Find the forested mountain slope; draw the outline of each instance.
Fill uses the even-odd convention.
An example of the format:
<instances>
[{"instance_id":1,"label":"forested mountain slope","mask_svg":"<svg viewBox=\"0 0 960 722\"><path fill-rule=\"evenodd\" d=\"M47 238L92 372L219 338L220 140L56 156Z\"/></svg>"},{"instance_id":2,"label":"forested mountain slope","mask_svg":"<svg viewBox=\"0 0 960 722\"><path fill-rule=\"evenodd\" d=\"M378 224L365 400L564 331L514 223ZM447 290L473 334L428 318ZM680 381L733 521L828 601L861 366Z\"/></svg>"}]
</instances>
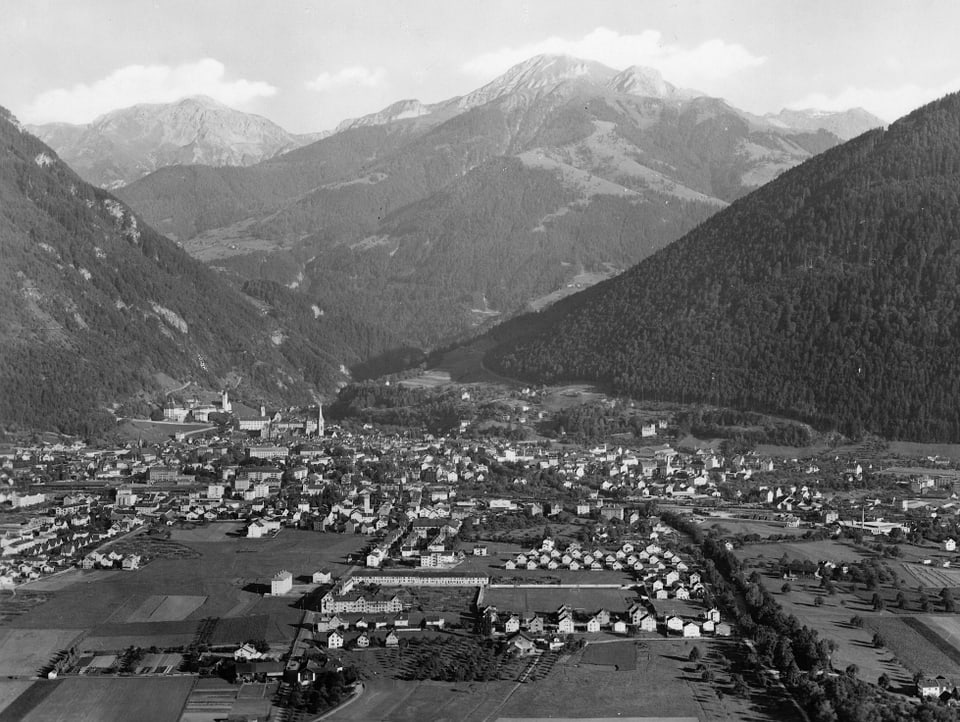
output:
<instances>
[{"instance_id":1,"label":"forested mountain slope","mask_svg":"<svg viewBox=\"0 0 960 722\"><path fill-rule=\"evenodd\" d=\"M5 109L0 111L0 423L93 434L113 424L108 410L128 400L154 399L160 374L215 390L228 383L245 397L302 400L311 387L330 389L344 379L340 364L355 362L395 345L393 335L343 315L323 313L289 290L260 283L244 294L142 222L108 192L84 183L50 148L24 130Z\"/></svg>"},{"instance_id":2,"label":"forested mountain slope","mask_svg":"<svg viewBox=\"0 0 960 722\"><path fill-rule=\"evenodd\" d=\"M678 241L615 279L564 300L539 317L528 317L501 332L502 344L488 355L488 364L501 372L534 380L589 379L610 382L619 392L634 396L708 401L745 408L776 411L855 434L866 430L901 439L960 440L960 95L953 94L916 111L883 130L874 130L803 164L730 206Z\"/></svg>"}]
</instances>

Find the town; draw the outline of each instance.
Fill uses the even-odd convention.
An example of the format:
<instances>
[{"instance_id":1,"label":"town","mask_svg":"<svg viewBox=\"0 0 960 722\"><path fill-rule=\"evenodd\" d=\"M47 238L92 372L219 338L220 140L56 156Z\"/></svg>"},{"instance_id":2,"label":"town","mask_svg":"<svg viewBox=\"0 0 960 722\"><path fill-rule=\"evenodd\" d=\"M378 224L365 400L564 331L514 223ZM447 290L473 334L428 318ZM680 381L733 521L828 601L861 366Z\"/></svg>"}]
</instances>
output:
<instances>
[{"instance_id":1,"label":"town","mask_svg":"<svg viewBox=\"0 0 960 722\"><path fill-rule=\"evenodd\" d=\"M376 685L422 680L487 682L493 705L498 682L520 682L544 689L525 704L557 692L567 668L637 672L640 658L671 656L685 661L660 667L665 690L694 662L699 703L735 713L778 680L777 661L746 642L736 604L719 587L715 566L696 543L701 535L717 541L755 581L776 592L780 606L825 635L837 636L831 624L842 620L846 638L833 643L832 668L873 674L907 700L955 695L960 671L951 646L933 657L915 652L914 643L953 623L950 588L957 585L957 470L941 457L894 460L890 451L860 447L860 459L834 448L801 458L692 442L680 409L631 409L630 433L615 431L602 440L552 438L534 433L584 405L623 415L622 403L580 390L497 389L496 414L477 402L447 435L414 428L404 433L361 418L325 419L322 407L276 411L231 402L226 392L213 402L166 404L162 419L136 421L137 439L109 448L59 440L0 447L0 585L5 661L0 672L21 680L145 679L172 685L188 714L208 708L253 720L281 710L292 717L328 711L349 700L341 719L362 719ZM452 391L462 403L491 393L475 385ZM924 622L882 614L884 608L924 612ZM73 617L60 629L56 611L69 605ZM30 641L31 654L5 652ZM866 652L853 642L874 637Z\"/></svg>"}]
</instances>

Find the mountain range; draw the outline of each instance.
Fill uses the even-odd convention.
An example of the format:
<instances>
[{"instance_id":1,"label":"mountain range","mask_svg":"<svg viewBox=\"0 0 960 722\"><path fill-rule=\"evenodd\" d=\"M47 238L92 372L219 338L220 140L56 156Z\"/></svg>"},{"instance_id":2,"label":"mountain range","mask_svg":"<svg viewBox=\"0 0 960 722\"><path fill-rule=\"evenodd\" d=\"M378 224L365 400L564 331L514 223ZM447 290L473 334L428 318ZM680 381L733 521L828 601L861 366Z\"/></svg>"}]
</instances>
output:
<instances>
[{"instance_id":1,"label":"mountain range","mask_svg":"<svg viewBox=\"0 0 960 722\"><path fill-rule=\"evenodd\" d=\"M873 431L888 438L955 441L960 437L960 118L960 94L953 94L918 110L883 129L872 130L789 171L720 212L675 243L616 278L557 303L542 313L521 317L491 333L498 345L486 356L488 366L505 374L545 382L574 379L600 381L631 397L678 399L780 413L855 435Z\"/></svg>"},{"instance_id":2,"label":"mountain range","mask_svg":"<svg viewBox=\"0 0 960 722\"><path fill-rule=\"evenodd\" d=\"M386 322L408 345L429 349L626 268L683 235L718 210L787 169L842 141L823 129L810 130L818 121L848 128L881 124L862 115L801 114L807 127L790 127L791 116L776 122L738 110L722 100L672 86L654 70L634 67L621 72L591 61L561 56L537 56L468 94L430 105L407 99L374 114L343 123L332 136L248 168L166 167L116 192L155 227L235 279L265 278L295 289L323 308L339 308L345 299L362 320Z\"/></svg>"},{"instance_id":3,"label":"mountain range","mask_svg":"<svg viewBox=\"0 0 960 722\"><path fill-rule=\"evenodd\" d=\"M378 113L346 122L329 136L281 153L282 143L301 142L206 100L191 99L169 106L142 106L106 115L72 138L95 138L92 148L73 150L93 168L138 167L187 155L212 163L164 166L112 193L82 181L61 157L5 113L0 123L0 222L4 223L0 334L7 351L0 375L0 420L74 432L109 426L113 413L158 402L163 379L197 383L205 388L237 387L246 398L293 399L421 359L423 351L465 338L532 308L541 308L651 256L759 186L841 142L840 135L880 121L861 114L784 113L764 118L736 109L723 100L673 86L650 68L615 69L566 56L538 56L469 94L432 104L401 100ZM277 141L254 165L214 165L244 158L217 154L217 146L239 153L245 138ZM490 358L505 369L536 376L541 371L505 355ZM563 301L537 317L537 324L568 307ZM201 144L192 133L202 119L208 129ZM114 154L122 136L135 152Z\"/></svg>"},{"instance_id":4,"label":"mountain range","mask_svg":"<svg viewBox=\"0 0 960 722\"><path fill-rule=\"evenodd\" d=\"M161 400L165 378L210 388L237 388L244 398L305 400L315 388L332 388L347 379L342 364L359 362L397 344L392 333L354 321L344 313L331 318L299 294L265 281L251 281L238 288L149 227L131 209L108 192L83 182L51 149L25 130L9 112L0 108L0 342L4 351L0 372L0 421L18 426L92 435L113 427L113 411L142 413Z\"/></svg>"},{"instance_id":5,"label":"mountain range","mask_svg":"<svg viewBox=\"0 0 960 722\"><path fill-rule=\"evenodd\" d=\"M205 96L196 96L165 104L142 104L109 112L84 125L57 123L27 126L28 130L52 147L63 160L86 181L98 186L115 189L162 167L181 164L199 164L213 166L248 166L319 139L322 133L299 135L292 134L263 117L234 110Z\"/></svg>"}]
</instances>

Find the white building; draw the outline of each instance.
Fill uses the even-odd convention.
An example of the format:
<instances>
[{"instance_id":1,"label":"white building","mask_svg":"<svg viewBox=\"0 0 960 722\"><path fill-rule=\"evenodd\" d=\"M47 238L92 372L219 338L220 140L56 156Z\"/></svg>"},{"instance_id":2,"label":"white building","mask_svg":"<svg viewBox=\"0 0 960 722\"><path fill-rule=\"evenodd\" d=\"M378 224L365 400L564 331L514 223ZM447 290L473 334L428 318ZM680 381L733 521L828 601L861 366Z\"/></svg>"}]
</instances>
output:
<instances>
[{"instance_id":1,"label":"white building","mask_svg":"<svg viewBox=\"0 0 960 722\"><path fill-rule=\"evenodd\" d=\"M277 596L285 594L292 590L293 582L293 577L292 573L286 570L282 570L274 576L271 581L271 595Z\"/></svg>"}]
</instances>

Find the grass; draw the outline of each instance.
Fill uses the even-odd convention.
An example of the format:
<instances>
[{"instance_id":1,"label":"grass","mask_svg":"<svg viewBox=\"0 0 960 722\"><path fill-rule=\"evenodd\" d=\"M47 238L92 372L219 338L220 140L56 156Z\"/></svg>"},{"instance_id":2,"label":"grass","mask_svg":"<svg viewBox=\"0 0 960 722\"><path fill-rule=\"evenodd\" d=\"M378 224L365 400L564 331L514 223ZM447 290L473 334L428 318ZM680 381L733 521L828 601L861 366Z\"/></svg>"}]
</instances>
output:
<instances>
[{"instance_id":1,"label":"grass","mask_svg":"<svg viewBox=\"0 0 960 722\"><path fill-rule=\"evenodd\" d=\"M0 629L0 676L34 675L51 661L57 652L68 648L80 635L79 630L59 629Z\"/></svg>"},{"instance_id":2,"label":"grass","mask_svg":"<svg viewBox=\"0 0 960 722\"><path fill-rule=\"evenodd\" d=\"M588 612L595 612L603 608L613 612L625 611L635 596L632 592L616 589L578 589L546 586L542 588L487 588L484 595L483 605L492 605L502 612L536 612L542 614L555 612L562 604L567 604L576 609L582 609Z\"/></svg>"},{"instance_id":3,"label":"grass","mask_svg":"<svg viewBox=\"0 0 960 722\"><path fill-rule=\"evenodd\" d=\"M619 671L628 671L636 669L637 650L640 644L632 641L597 644L588 644L584 650L581 659L582 663L615 667Z\"/></svg>"},{"instance_id":4,"label":"grass","mask_svg":"<svg viewBox=\"0 0 960 722\"><path fill-rule=\"evenodd\" d=\"M889 650L907 667L914 672L922 670L925 674L954 676L960 674L960 652L953 645L943 640L935 630L925 624L921 617L901 617L877 617L866 620L868 627L882 635Z\"/></svg>"},{"instance_id":5,"label":"grass","mask_svg":"<svg viewBox=\"0 0 960 722\"><path fill-rule=\"evenodd\" d=\"M140 722L177 722L195 680L190 677L160 678L67 678L23 718L24 722L50 722L56 720L69 720L73 722L126 722L131 719Z\"/></svg>"},{"instance_id":6,"label":"grass","mask_svg":"<svg viewBox=\"0 0 960 722\"><path fill-rule=\"evenodd\" d=\"M7 708L28 689L35 684L35 680L6 680L0 680L0 719L3 719L3 711Z\"/></svg>"},{"instance_id":7,"label":"grass","mask_svg":"<svg viewBox=\"0 0 960 722\"><path fill-rule=\"evenodd\" d=\"M207 641L208 644L217 645L238 644L253 639L265 639L270 625L270 619L268 615L253 615L238 618L224 619L217 620L214 628Z\"/></svg>"},{"instance_id":8,"label":"grass","mask_svg":"<svg viewBox=\"0 0 960 722\"><path fill-rule=\"evenodd\" d=\"M55 692L62 683L62 680L51 681L43 680L34 683L6 706L0 714L0 722L23 722L29 713Z\"/></svg>"},{"instance_id":9,"label":"grass","mask_svg":"<svg viewBox=\"0 0 960 722\"><path fill-rule=\"evenodd\" d=\"M85 572L77 576L74 584L54 592L45 592L35 598L19 591L15 600L4 597L0 603L0 615L5 611L12 617L8 626L23 628L56 628L87 629L104 636L98 628L106 618L116 622L124 620L117 612L122 608L132 613L153 596L188 597L206 597L206 601L187 616L191 620L215 617L243 616L260 601L260 592L269 585L270 578L281 568L289 569L296 576L309 574L321 567L327 567L339 575L348 568L346 553L359 550L364 541L359 537L284 529L276 538L264 540L233 538L212 542L177 541L200 556L196 558L159 558L136 572ZM121 630L111 629L110 636L126 635Z\"/></svg>"},{"instance_id":10,"label":"grass","mask_svg":"<svg viewBox=\"0 0 960 722\"><path fill-rule=\"evenodd\" d=\"M127 618L126 622L151 622L178 621L186 619L190 614L206 602L207 596L171 595L152 595L144 602Z\"/></svg>"}]
</instances>

